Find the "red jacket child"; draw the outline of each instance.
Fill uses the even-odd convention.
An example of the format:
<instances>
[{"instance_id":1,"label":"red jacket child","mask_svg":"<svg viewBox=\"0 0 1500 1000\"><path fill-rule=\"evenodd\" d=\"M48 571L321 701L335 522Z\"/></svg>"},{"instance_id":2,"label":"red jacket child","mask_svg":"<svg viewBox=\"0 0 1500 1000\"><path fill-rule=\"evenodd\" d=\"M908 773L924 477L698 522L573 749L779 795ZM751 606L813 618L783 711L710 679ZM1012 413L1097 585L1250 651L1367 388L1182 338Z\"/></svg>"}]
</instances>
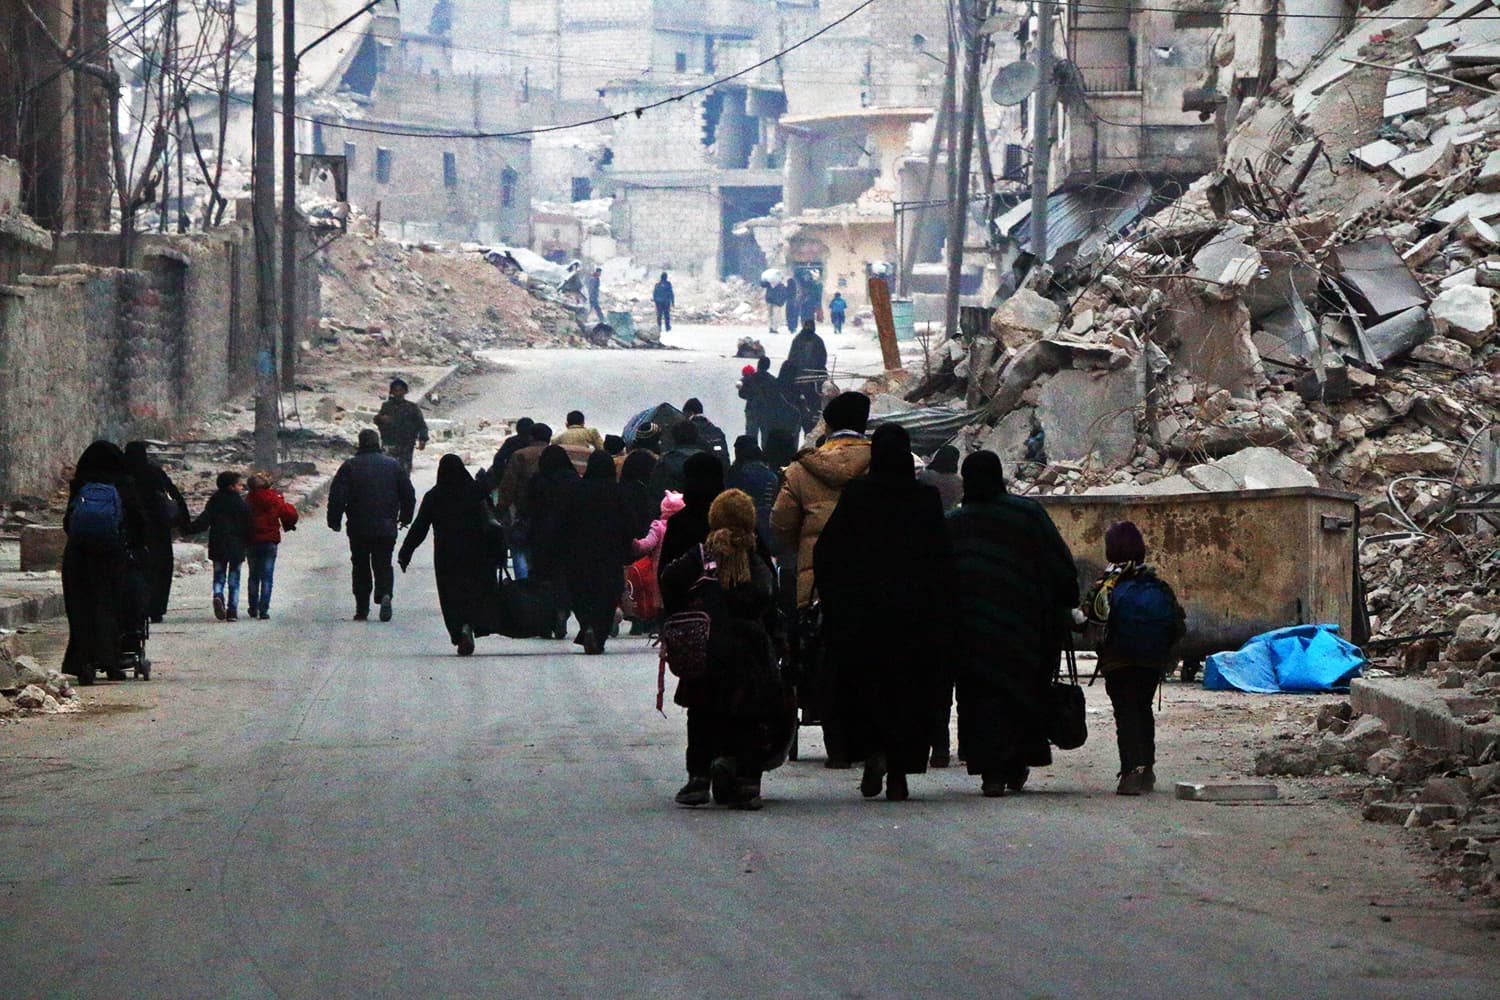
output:
<instances>
[{"instance_id":1,"label":"red jacket child","mask_svg":"<svg viewBox=\"0 0 1500 1000\"><path fill-rule=\"evenodd\" d=\"M251 544L280 543L282 530L294 530L298 519L298 512L280 494L269 487L268 483L262 476L251 476L251 488L246 498L251 514L249 540Z\"/></svg>"}]
</instances>

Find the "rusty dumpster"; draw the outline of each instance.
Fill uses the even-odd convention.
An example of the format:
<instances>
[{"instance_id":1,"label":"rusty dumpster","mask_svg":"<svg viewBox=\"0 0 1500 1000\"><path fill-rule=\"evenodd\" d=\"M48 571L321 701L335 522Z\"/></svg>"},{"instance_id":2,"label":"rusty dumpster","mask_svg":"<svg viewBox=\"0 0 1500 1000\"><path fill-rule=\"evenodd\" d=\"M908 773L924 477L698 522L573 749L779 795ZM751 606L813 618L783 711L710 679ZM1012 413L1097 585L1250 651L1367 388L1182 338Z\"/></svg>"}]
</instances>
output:
<instances>
[{"instance_id":1,"label":"rusty dumpster","mask_svg":"<svg viewBox=\"0 0 1500 1000\"><path fill-rule=\"evenodd\" d=\"M1116 520L1134 520L1146 539L1150 560L1175 590L1187 616L1187 634L1178 649L1186 679L1208 653L1238 648L1246 639L1270 629L1306 623L1337 623L1350 641L1362 644L1368 637L1358 557L1359 516L1355 495L1312 487L1168 495L1038 496L1073 552L1082 586L1087 587L1104 569L1104 530Z\"/></svg>"}]
</instances>

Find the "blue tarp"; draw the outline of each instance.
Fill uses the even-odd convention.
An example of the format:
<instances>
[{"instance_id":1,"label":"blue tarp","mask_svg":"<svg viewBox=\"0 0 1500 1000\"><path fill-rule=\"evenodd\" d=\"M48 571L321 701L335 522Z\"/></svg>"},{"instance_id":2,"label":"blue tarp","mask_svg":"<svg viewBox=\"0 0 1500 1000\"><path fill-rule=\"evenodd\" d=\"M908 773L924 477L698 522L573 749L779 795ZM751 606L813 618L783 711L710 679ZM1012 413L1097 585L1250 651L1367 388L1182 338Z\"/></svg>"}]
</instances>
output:
<instances>
[{"instance_id":1,"label":"blue tarp","mask_svg":"<svg viewBox=\"0 0 1500 1000\"><path fill-rule=\"evenodd\" d=\"M1366 659L1361 650L1338 635L1339 627L1334 624L1290 626L1250 638L1238 651L1213 654L1205 659L1203 686L1210 690L1237 690L1254 693L1309 693L1347 690L1350 679L1359 676Z\"/></svg>"}]
</instances>

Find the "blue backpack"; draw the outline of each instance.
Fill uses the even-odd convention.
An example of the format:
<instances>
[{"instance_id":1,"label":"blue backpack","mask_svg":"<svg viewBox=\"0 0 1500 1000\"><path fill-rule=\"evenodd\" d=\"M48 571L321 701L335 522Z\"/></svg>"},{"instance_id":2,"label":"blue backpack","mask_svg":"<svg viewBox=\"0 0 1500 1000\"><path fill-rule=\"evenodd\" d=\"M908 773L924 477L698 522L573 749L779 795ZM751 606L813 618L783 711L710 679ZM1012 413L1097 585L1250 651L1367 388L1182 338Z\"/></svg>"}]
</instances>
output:
<instances>
[{"instance_id":1,"label":"blue backpack","mask_svg":"<svg viewBox=\"0 0 1500 1000\"><path fill-rule=\"evenodd\" d=\"M69 537L104 541L118 540L123 522L123 507L118 490L111 483L85 483L72 502L68 525Z\"/></svg>"},{"instance_id":2,"label":"blue backpack","mask_svg":"<svg viewBox=\"0 0 1500 1000\"><path fill-rule=\"evenodd\" d=\"M1178 636L1179 619L1177 603L1169 588L1160 580L1150 575L1132 575L1119 580L1110 591L1105 647L1112 652L1133 659L1149 662L1167 659Z\"/></svg>"}]
</instances>

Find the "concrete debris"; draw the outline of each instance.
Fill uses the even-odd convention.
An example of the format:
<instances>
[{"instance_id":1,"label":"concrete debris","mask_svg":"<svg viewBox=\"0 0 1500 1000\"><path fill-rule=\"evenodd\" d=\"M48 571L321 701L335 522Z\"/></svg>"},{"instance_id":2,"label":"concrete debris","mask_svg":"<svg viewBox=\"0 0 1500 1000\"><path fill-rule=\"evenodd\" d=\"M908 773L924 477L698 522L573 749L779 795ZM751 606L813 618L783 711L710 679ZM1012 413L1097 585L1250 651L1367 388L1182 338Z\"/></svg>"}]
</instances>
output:
<instances>
[{"instance_id":1,"label":"concrete debris","mask_svg":"<svg viewBox=\"0 0 1500 1000\"><path fill-rule=\"evenodd\" d=\"M1495 310L1489 289L1476 286L1453 287L1440 293L1431 303L1429 310L1435 334L1462 341L1468 348L1482 348L1495 331Z\"/></svg>"},{"instance_id":2,"label":"concrete debris","mask_svg":"<svg viewBox=\"0 0 1500 1000\"><path fill-rule=\"evenodd\" d=\"M74 687L74 678L58 671L42 669L31 656L17 654L18 646L13 636L7 636L5 642L0 642L0 719L27 715L72 713L82 711L82 700Z\"/></svg>"},{"instance_id":3,"label":"concrete debris","mask_svg":"<svg viewBox=\"0 0 1500 1000\"><path fill-rule=\"evenodd\" d=\"M1008 348L1018 349L1056 330L1062 312L1057 305L1029 289L1021 289L1007 300L996 310L991 319L991 330L995 337Z\"/></svg>"}]
</instances>

